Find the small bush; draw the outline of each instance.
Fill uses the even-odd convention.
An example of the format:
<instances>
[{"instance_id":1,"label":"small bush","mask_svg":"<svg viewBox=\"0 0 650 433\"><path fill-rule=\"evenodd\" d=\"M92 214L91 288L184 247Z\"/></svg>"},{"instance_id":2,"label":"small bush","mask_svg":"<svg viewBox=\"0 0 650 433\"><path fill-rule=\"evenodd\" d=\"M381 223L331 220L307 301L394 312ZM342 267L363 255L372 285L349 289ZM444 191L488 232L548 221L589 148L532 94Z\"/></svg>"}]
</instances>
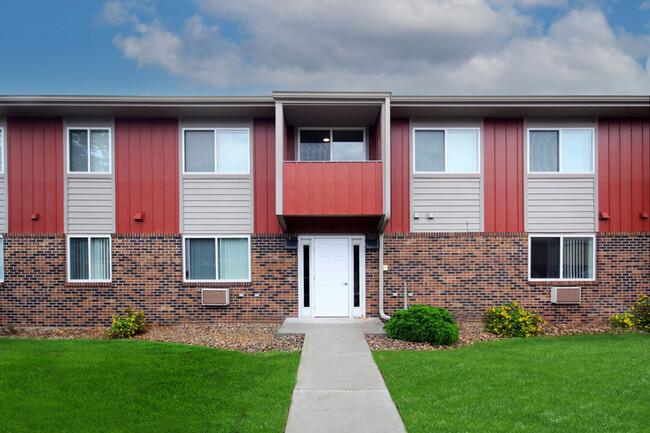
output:
<instances>
[{"instance_id":1,"label":"small bush","mask_svg":"<svg viewBox=\"0 0 650 433\"><path fill-rule=\"evenodd\" d=\"M384 328L389 338L397 339L414 342L427 342L433 345L453 345L458 341L459 335L459 328L449 312L443 308L439 308L422 304L417 304L410 307L406 310L400 310L395 312L386 324Z\"/></svg>"},{"instance_id":2,"label":"small bush","mask_svg":"<svg viewBox=\"0 0 650 433\"><path fill-rule=\"evenodd\" d=\"M111 338L130 338L139 333L143 332L146 328L146 323L143 311L136 312L130 307L123 310L124 316L113 315L113 321L108 333Z\"/></svg>"},{"instance_id":3,"label":"small bush","mask_svg":"<svg viewBox=\"0 0 650 433\"><path fill-rule=\"evenodd\" d=\"M20 333L20 330L17 328L10 322L8 322L6 326L4 328L0 328L0 335L16 335Z\"/></svg>"},{"instance_id":4,"label":"small bush","mask_svg":"<svg viewBox=\"0 0 650 433\"><path fill-rule=\"evenodd\" d=\"M641 331L650 332L650 299L646 294L641 294L638 301L632 306L630 314L632 317L631 321L635 328Z\"/></svg>"},{"instance_id":5,"label":"small bush","mask_svg":"<svg viewBox=\"0 0 650 433\"><path fill-rule=\"evenodd\" d=\"M627 312L623 314L616 314L609 319L611 326L616 329L623 329L623 330L631 328L633 324L632 321L632 315Z\"/></svg>"},{"instance_id":6,"label":"small bush","mask_svg":"<svg viewBox=\"0 0 650 433\"><path fill-rule=\"evenodd\" d=\"M547 323L536 315L527 311L523 308L515 301L496 307L492 307L484 313L483 321L485 325L485 331L508 338L513 337L525 337L538 336L544 333L539 325Z\"/></svg>"}]
</instances>

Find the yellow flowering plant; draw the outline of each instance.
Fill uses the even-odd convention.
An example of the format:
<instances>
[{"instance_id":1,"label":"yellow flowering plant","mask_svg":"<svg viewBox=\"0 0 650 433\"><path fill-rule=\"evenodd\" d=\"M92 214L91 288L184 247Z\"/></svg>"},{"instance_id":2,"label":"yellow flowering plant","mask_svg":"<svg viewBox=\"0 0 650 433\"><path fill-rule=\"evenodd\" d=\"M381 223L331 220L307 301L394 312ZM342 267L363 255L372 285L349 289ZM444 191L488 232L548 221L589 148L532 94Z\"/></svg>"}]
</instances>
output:
<instances>
[{"instance_id":1,"label":"yellow flowering plant","mask_svg":"<svg viewBox=\"0 0 650 433\"><path fill-rule=\"evenodd\" d=\"M631 328L633 324L632 321L633 316L627 312L626 313L620 314L617 313L609 319L609 321L613 328L618 329L627 329Z\"/></svg>"},{"instance_id":2,"label":"yellow flowering plant","mask_svg":"<svg viewBox=\"0 0 650 433\"><path fill-rule=\"evenodd\" d=\"M616 314L609 319L610 324L615 328L620 329L628 329L632 327L645 332L650 332L650 298L645 294L641 294L637 302L633 304L630 311L622 314Z\"/></svg>"},{"instance_id":3,"label":"yellow flowering plant","mask_svg":"<svg viewBox=\"0 0 650 433\"><path fill-rule=\"evenodd\" d=\"M124 316L112 315L113 321L108 333L111 338L131 338L135 335L142 332L146 329L146 323L143 311L134 312L132 308L129 307L123 310Z\"/></svg>"},{"instance_id":4,"label":"yellow flowering plant","mask_svg":"<svg viewBox=\"0 0 650 433\"><path fill-rule=\"evenodd\" d=\"M650 332L650 298L645 294L641 294L637 302L632 306L631 311L633 318L632 320L634 327L641 331Z\"/></svg>"},{"instance_id":5,"label":"yellow flowering plant","mask_svg":"<svg viewBox=\"0 0 650 433\"><path fill-rule=\"evenodd\" d=\"M543 335L541 325L547 323L536 314L527 311L518 304L516 300L512 302L488 309L483 316L483 321L486 331L508 338L515 337L529 337Z\"/></svg>"}]
</instances>

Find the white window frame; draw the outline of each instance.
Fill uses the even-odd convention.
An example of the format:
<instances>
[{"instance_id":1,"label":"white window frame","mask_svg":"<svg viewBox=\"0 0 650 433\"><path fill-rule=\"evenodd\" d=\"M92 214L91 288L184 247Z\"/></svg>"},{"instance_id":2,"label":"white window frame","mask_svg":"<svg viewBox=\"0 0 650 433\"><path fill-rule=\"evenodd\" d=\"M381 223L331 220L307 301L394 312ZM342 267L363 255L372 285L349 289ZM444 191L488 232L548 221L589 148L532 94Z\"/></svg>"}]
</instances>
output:
<instances>
[{"instance_id":1,"label":"white window frame","mask_svg":"<svg viewBox=\"0 0 650 433\"><path fill-rule=\"evenodd\" d=\"M66 127L66 136L67 174L76 175L108 175L112 174L112 155L113 151L112 132L112 128L107 126L77 126L79 127L71 126ZM90 171L90 130L106 130L108 133L108 141L109 145L108 154L108 171L104 172L96 172ZM87 150L88 154L87 167L87 171L71 171L70 130L87 130Z\"/></svg>"},{"instance_id":2,"label":"white window frame","mask_svg":"<svg viewBox=\"0 0 650 433\"><path fill-rule=\"evenodd\" d=\"M68 234L66 241L66 249L67 255L66 259L67 275L67 281L72 283L81 282L79 283L96 282L98 283L103 282L112 282L112 240L110 235L84 234ZM89 265L88 274L90 278L90 263L91 263L90 256L90 238L105 238L109 239L109 279L91 279L93 278L83 279L71 279L70 254L70 238L82 238L88 239L88 267Z\"/></svg>"},{"instance_id":3,"label":"white window frame","mask_svg":"<svg viewBox=\"0 0 650 433\"><path fill-rule=\"evenodd\" d=\"M5 172L5 143L6 141L5 136L5 132L3 127L0 127L0 166L0 174L4 174Z\"/></svg>"},{"instance_id":4,"label":"white window frame","mask_svg":"<svg viewBox=\"0 0 650 433\"><path fill-rule=\"evenodd\" d=\"M415 127L412 131L412 158L413 173L418 174L428 174L461 175L475 175L481 173L481 128L477 127ZM451 172L447 171L448 161L448 131L477 131L477 171L471 172ZM416 158L417 160L415 137L417 131L439 131L444 132L444 152L445 158L443 171L420 171L416 170Z\"/></svg>"},{"instance_id":5,"label":"white window frame","mask_svg":"<svg viewBox=\"0 0 650 433\"><path fill-rule=\"evenodd\" d=\"M235 235L221 234L219 235L183 235L183 242L182 253L183 267L182 272L183 282L198 283L207 283L222 282L226 283L245 282L251 282L251 271L252 267L251 256L251 235ZM218 262L219 264L218 243L219 239L235 239L247 239L248 245L248 278L244 279L219 279ZM187 239L215 239L215 267L216 279L200 280L187 278L187 250L186 252Z\"/></svg>"},{"instance_id":6,"label":"white window frame","mask_svg":"<svg viewBox=\"0 0 650 433\"><path fill-rule=\"evenodd\" d=\"M297 129L295 142L297 154L296 157L296 161L301 162L367 162L369 155L369 145L367 137L368 135L365 127L302 127ZM363 135L364 156L364 160L336 161L332 160L332 150L331 146L333 142L333 130L342 131L342 130L351 131L362 131ZM330 134L329 135L330 140L328 144L330 145L330 159L327 161L303 161L300 157L301 154L300 149L301 147L300 132L304 130L328 130Z\"/></svg>"},{"instance_id":7,"label":"white window frame","mask_svg":"<svg viewBox=\"0 0 650 433\"><path fill-rule=\"evenodd\" d=\"M186 128L182 128L182 173L189 175L224 175L229 176L246 175L250 174L251 145L250 134L250 128L242 127L188 127ZM245 173L227 173L219 172L217 168L217 139L219 131L233 131L246 132L248 145L247 150L247 156L246 160L247 168ZM186 163L185 159L186 147L186 131L212 131L214 134L214 141L213 145L214 153L214 171L204 172L186 171Z\"/></svg>"},{"instance_id":8,"label":"white window frame","mask_svg":"<svg viewBox=\"0 0 650 433\"><path fill-rule=\"evenodd\" d=\"M591 127L529 127L527 130L527 174L538 175L565 175L569 174L574 175L587 175L595 173L595 128ZM562 171L562 131L591 131L591 171L587 172L574 172ZM530 139L530 133L537 131L558 131L558 171L531 171L530 168L531 164Z\"/></svg>"},{"instance_id":9,"label":"white window frame","mask_svg":"<svg viewBox=\"0 0 650 433\"><path fill-rule=\"evenodd\" d=\"M597 248L596 241L596 235L587 233L570 233L554 234L545 233L541 234L529 234L528 241L528 281L535 281L596 281L597 270L596 255ZM593 241L592 259L593 263L593 278L588 278L578 279L574 278L570 279L563 277L564 259L564 244L563 242L566 237L573 238L591 238ZM532 238L560 238L560 278L532 278L531 273L531 260Z\"/></svg>"}]
</instances>

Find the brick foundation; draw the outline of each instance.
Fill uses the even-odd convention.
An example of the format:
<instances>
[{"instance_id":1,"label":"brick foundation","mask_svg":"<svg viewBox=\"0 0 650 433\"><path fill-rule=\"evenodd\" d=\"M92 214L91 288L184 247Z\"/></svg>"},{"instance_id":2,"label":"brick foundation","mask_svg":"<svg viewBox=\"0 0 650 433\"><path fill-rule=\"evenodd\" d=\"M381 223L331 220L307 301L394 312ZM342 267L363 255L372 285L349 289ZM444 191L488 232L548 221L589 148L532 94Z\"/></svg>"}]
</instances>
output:
<instances>
[{"instance_id":1,"label":"brick foundation","mask_svg":"<svg viewBox=\"0 0 650 433\"><path fill-rule=\"evenodd\" d=\"M452 234L386 234L385 239L385 253L384 262L388 267L385 277L386 310L388 314L403 307L404 281L413 296L408 298L409 304L426 303L447 308L455 318L462 320L479 320L486 309L513 300L519 301L523 306L537 311L544 318L555 323L604 321L614 313L627 310L641 293L647 293L650 282L650 233L620 233L598 234L597 240L596 282L528 282L528 233L456 233ZM550 302L551 286L577 286L582 288L582 301L580 305L557 305Z\"/></svg>"},{"instance_id":2,"label":"brick foundation","mask_svg":"<svg viewBox=\"0 0 650 433\"><path fill-rule=\"evenodd\" d=\"M5 283L0 286L0 325L9 322L22 326L89 326L110 324L112 316L128 306L144 310L148 322L164 324L227 322L281 322L284 318L297 316L297 251L284 249L284 235L255 235L251 237L252 269L252 282L229 284L223 283L201 284L182 282L182 237L178 235L113 235L112 240L112 283L66 283L66 235L4 235L5 263ZM228 307L201 306L201 287L232 287L230 297L231 303Z\"/></svg>"},{"instance_id":3,"label":"brick foundation","mask_svg":"<svg viewBox=\"0 0 650 433\"><path fill-rule=\"evenodd\" d=\"M64 234L4 235L5 282L0 285L0 325L10 322L20 326L86 326L110 324L111 316L128 306L144 310L149 322L165 324L233 322L278 322L298 314L297 251L284 249L285 235L253 235L251 239L252 257L252 283L225 283L199 284L182 282L182 237L178 235L114 235L112 239L112 283L66 283L66 239ZM485 309L512 300L537 311L546 319L553 322L602 321L616 312L624 312L637 298L639 293L647 293L650 282L650 233L620 233L600 234L597 238L597 281L577 283L534 283L527 280L528 235L524 233L472 233L467 234L386 234L385 239L385 308L388 314L403 307L404 281L412 295L408 303L426 303L447 308L459 320L479 320ZM369 318L378 316L378 250L366 250L366 311ZM555 305L550 303L550 286L569 285L582 287L582 303L578 305ZM200 289L207 286L231 288L231 305L226 307L202 307Z\"/></svg>"}]
</instances>

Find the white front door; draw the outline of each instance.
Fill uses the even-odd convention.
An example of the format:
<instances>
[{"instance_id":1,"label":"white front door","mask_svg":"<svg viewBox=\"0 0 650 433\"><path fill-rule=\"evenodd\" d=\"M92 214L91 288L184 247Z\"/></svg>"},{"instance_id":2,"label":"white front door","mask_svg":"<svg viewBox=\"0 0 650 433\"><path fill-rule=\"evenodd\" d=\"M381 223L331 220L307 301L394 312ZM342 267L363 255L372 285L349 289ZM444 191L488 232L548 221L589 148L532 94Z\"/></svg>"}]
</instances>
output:
<instances>
[{"instance_id":1,"label":"white front door","mask_svg":"<svg viewBox=\"0 0 650 433\"><path fill-rule=\"evenodd\" d=\"M349 239L331 238L314 238L314 298L314 315L318 317L350 317L350 264L349 260L350 250Z\"/></svg>"}]
</instances>

